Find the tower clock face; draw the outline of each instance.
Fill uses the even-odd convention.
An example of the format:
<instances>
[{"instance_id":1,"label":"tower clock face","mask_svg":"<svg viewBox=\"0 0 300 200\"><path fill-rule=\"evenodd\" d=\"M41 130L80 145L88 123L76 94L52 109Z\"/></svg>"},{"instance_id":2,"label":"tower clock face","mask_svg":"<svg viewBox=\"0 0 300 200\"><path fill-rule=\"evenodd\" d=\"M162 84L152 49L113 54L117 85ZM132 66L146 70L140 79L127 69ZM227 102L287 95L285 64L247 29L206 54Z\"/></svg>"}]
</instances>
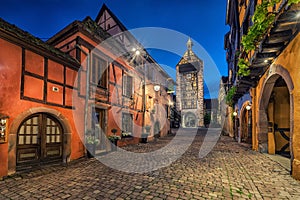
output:
<instances>
[{"instance_id":1,"label":"tower clock face","mask_svg":"<svg viewBox=\"0 0 300 200\"><path fill-rule=\"evenodd\" d=\"M189 79L191 78L191 74L187 74L186 76L188 80Z\"/></svg>"}]
</instances>

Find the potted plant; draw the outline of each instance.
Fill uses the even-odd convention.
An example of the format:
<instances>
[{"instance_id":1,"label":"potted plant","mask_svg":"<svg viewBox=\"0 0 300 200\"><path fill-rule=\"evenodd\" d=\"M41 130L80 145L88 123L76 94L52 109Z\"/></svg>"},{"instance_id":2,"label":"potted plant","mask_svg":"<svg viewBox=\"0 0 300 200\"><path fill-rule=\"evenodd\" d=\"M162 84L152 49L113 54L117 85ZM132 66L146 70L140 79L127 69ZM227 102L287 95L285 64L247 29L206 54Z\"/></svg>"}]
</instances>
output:
<instances>
[{"instance_id":1,"label":"potted plant","mask_svg":"<svg viewBox=\"0 0 300 200\"><path fill-rule=\"evenodd\" d=\"M108 138L111 142L111 143L115 145L110 146L113 148L111 148L114 152L117 148L117 143L119 139L120 141L121 137L116 135L117 129L113 129L110 131L114 134L113 135L109 135Z\"/></svg>"},{"instance_id":2,"label":"potted plant","mask_svg":"<svg viewBox=\"0 0 300 200\"><path fill-rule=\"evenodd\" d=\"M123 131L122 132L122 136L121 134L122 138L131 138L132 137L132 133L131 132Z\"/></svg>"},{"instance_id":3,"label":"potted plant","mask_svg":"<svg viewBox=\"0 0 300 200\"><path fill-rule=\"evenodd\" d=\"M141 142L143 143L147 143L147 140L148 136L150 133L151 126L149 125L148 125L144 127L145 131L145 132L142 133L141 138Z\"/></svg>"}]
</instances>

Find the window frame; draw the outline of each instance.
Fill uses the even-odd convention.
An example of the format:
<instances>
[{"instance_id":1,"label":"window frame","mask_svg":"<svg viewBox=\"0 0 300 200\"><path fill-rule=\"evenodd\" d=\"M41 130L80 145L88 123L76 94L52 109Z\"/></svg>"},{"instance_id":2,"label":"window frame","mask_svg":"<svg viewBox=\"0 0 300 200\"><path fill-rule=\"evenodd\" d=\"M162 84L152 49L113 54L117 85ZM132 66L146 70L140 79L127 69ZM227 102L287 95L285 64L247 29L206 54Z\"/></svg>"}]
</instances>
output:
<instances>
[{"instance_id":1,"label":"window frame","mask_svg":"<svg viewBox=\"0 0 300 200\"><path fill-rule=\"evenodd\" d=\"M90 77L90 82L100 88L107 89L108 87L108 71L109 65L108 61L104 59L100 56L96 54L92 54L92 61L91 65L92 67ZM99 78L99 77L101 73L101 78Z\"/></svg>"},{"instance_id":2,"label":"window frame","mask_svg":"<svg viewBox=\"0 0 300 200\"><path fill-rule=\"evenodd\" d=\"M128 112L123 112L122 115L122 132L127 132L132 134L133 132L133 114L132 114ZM130 124L125 127L125 125L127 122L128 121ZM125 122L125 119L124 121L125 117L129 117L128 118ZM129 122L128 120L129 119Z\"/></svg>"},{"instance_id":3,"label":"window frame","mask_svg":"<svg viewBox=\"0 0 300 200\"><path fill-rule=\"evenodd\" d=\"M122 87L122 95L126 97L131 98L133 97L133 77L127 74L123 74L122 81L123 86ZM131 83L129 84L129 81L128 83L129 78ZM130 85L131 86L127 86L129 85ZM130 87L132 88L127 88Z\"/></svg>"}]
</instances>

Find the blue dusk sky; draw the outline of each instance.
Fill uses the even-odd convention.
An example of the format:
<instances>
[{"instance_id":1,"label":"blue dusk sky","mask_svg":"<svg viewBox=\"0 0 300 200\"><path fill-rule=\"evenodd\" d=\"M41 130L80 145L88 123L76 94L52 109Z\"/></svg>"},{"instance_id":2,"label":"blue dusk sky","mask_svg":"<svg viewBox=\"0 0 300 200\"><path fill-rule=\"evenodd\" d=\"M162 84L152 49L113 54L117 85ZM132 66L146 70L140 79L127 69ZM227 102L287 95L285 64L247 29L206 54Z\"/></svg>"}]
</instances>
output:
<instances>
[{"instance_id":1,"label":"blue dusk sky","mask_svg":"<svg viewBox=\"0 0 300 200\"><path fill-rule=\"evenodd\" d=\"M2 0L0 8L0 17L37 37L46 40L75 20L82 20L87 16L95 19L104 2L111 11L115 14L128 30L145 27L157 27L169 29L180 33L192 38L193 42L196 43L194 51L204 62L204 77L206 84L214 86L209 89L210 95L208 93L206 88L206 98L211 97L216 97L221 74L227 76L227 66L225 57L224 42L224 35L230 29L225 24L226 0L189 0L185 1L181 0L86 0ZM180 50L178 55L166 51L151 49L147 50L155 60L164 67L167 72L175 79L175 67L186 48L185 43L179 42L178 47ZM215 67L220 72L210 70Z\"/></svg>"}]
</instances>

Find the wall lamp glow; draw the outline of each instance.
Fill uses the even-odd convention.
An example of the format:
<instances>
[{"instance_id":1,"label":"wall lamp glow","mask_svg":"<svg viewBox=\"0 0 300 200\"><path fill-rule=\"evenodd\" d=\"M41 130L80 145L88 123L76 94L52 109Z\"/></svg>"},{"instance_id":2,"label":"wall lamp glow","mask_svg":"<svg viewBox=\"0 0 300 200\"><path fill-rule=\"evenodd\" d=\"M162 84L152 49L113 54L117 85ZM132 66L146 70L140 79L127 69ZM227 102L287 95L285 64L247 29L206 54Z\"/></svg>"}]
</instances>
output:
<instances>
[{"instance_id":1,"label":"wall lamp glow","mask_svg":"<svg viewBox=\"0 0 300 200\"><path fill-rule=\"evenodd\" d=\"M160 85L154 85L154 91L158 92L160 89Z\"/></svg>"},{"instance_id":2,"label":"wall lamp glow","mask_svg":"<svg viewBox=\"0 0 300 200\"><path fill-rule=\"evenodd\" d=\"M251 105L247 105L246 107L246 111L247 109L248 111L251 109Z\"/></svg>"}]
</instances>

